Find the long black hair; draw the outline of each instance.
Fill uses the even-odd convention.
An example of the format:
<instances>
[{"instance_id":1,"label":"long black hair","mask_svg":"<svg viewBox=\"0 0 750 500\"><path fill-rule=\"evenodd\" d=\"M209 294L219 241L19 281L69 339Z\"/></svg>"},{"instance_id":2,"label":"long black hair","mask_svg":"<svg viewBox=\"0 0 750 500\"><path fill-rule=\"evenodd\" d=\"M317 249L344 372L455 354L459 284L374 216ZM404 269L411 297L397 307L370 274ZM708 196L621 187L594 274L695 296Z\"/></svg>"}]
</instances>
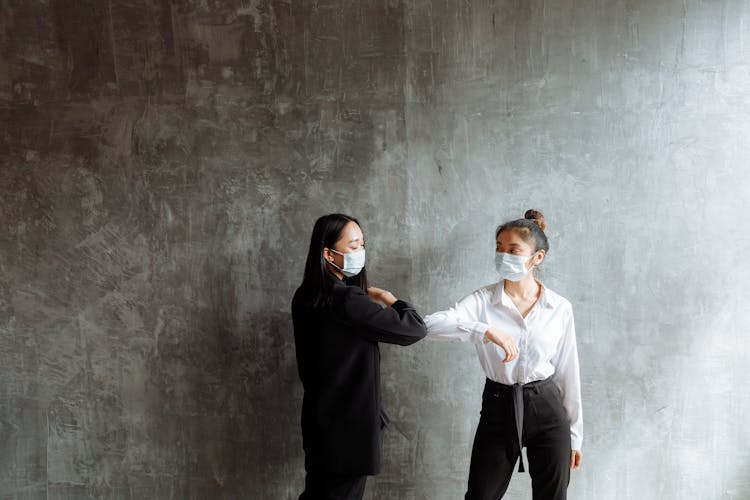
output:
<instances>
[{"instance_id":1,"label":"long black hair","mask_svg":"<svg viewBox=\"0 0 750 500\"><path fill-rule=\"evenodd\" d=\"M345 226L350 222L360 225L356 218L342 214L335 213L320 217L314 225L301 288L304 293L307 302L314 307L320 307L330 303L332 284L326 261L323 256L323 248L332 249L337 241L341 238L341 234ZM366 291L367 287L366 269L363 268L359 274L349 278L345 278L345 282L350 285L356 285Z\"/></svg>"}]
</instances>

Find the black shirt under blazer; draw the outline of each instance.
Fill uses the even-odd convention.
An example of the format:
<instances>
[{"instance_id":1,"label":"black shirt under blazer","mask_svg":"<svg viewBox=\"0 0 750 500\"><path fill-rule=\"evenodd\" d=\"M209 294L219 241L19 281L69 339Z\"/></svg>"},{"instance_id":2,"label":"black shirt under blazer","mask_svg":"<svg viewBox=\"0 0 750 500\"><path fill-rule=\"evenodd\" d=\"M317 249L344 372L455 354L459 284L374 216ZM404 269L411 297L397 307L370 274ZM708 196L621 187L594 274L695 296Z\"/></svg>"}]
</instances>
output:
<instances>
[{"instance_id":1,"label":"black shirt under blazer","mask_svg":"<svg viewBox=\"0 0 750 500\"><path fill-rule=\"evenodd\" d=\"M292 304L295 344L299 374L304 388L304 394L301 420L306 470L346 475L376 475L380 470L381 432L388 420L381 407L379 342L403 345L410 345L425 337L426 330L422 319L411 305L400 300L385 308L371 300L362 288L347 285L332 275L332 304L317 309L310 306L299 288L295 294Z\"/></svg>"}]
</instances>

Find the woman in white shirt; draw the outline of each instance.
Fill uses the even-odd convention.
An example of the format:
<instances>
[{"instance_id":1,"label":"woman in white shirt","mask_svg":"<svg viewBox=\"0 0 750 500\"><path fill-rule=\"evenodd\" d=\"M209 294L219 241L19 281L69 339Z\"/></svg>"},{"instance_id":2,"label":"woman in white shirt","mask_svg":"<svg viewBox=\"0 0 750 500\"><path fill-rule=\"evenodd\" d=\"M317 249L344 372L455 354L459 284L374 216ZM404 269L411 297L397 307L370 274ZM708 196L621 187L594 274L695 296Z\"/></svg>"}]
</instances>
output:
<instances>
[{"instance_id":1,"label":"woman in white shirt","mask_svg":"<svg viewBox=\"0 0 750 500\"><path fill-rule=\"evenodd\" d=\"M454 308L425 317L429 338L436 340L454 340L474 343L482 367L487 377L482 399L482 411L473 446L466 500L495 500L501 498L507 490L516 460L520 459L519 472L524 471L521 447L526 446L534 500L565 500L571 470L581 465L582 419L579 368L571 303L533 278L533 269L540 265L549 249L543 215L535 210L528 210L523 218L505 223L497 229L495 265L500 277L498 283L479 289L458 302Z\"/></svg>"}]
</instances>

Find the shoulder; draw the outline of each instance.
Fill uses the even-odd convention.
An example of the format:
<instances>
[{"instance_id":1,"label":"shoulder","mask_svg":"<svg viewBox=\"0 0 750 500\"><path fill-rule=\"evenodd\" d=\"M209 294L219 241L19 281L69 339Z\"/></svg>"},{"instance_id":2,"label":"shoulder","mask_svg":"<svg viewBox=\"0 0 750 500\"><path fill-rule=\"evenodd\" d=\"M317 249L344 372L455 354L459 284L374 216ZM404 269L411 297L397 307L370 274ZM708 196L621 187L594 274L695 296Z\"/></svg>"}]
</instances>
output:
<instances>
[{"instance_id":1,"label":"shoulder","mask_svg":"<svg viewBox=\"0 0 750 500\"><path fill-rule=\"evenodd\" d=\"M553 307L568 311L572 311L572 305L570 301L561 295L550 289L545 286L544 291L546 301Z\"/></svg>"},{"instance_id":2,"label":"shoulder","mask_svg":"<svg viewBox=\"0 0 750 500\"><path fill-rule=\"evenodd\" d=\"M296 309L300 307L304 301L305 297L305 292L302 286L299 286L296 290L293 296L292 301L292 309Z\"/></svg>"},{"instance_id":3,"label":"shoulder","mask_svg":"<svg viewBox=\"0 0 750 500\"><path fill-rule=\"evenodd\" d=\"M501 283L495 282L496 283L489 284L479 288L474 293L484 296L488 295L490 296L494 295L497 291L498 287Z\"/></svg>"},{"instance_id":4,"label":"shoulder","mask_svg":"<svg viewBox=\"0 0 750 500\"><path fill-rule=\"evenodd\" d=\"M367 294L363 289L355 285L349 285L338 280L332 284L331 292L333 300L333 304L346 304L360 301L364 299L369 301Z\"/></svg>"},{"instance_id":5,"label":"shoulder","mask_svg":"<svg viewBox=\"0 0 750 500\"><path fill-rule=\"evenodd\" d=\"M494 297L498 290L499 283L494 283L487 285L483 286L471 293L469 296L474 298L482 302L489 302Z\"/></svg>"},{"instance_id":6,"label":"shoulder","mask_svg":"<svg viewBox=\"0 0 750 500\"><path fill-rule=\"evenodd\" d=\"M301 285L295 292L292 299L291 306L292 314L297 315L301 314L308 310L312 309L312 301L309 292Z\"/></svg>"},{"instance_id":7,"label":"shoulder","mask_svg":"<svg viewBox=\"0 0 750 500\"><path fill-rule=\"evenodd\" d=\"M481 305L491 303L497 288L497 283L481 287L466 295L459 300L458 304L464 307L481 307Z\"/></svg>"}]
</instances>

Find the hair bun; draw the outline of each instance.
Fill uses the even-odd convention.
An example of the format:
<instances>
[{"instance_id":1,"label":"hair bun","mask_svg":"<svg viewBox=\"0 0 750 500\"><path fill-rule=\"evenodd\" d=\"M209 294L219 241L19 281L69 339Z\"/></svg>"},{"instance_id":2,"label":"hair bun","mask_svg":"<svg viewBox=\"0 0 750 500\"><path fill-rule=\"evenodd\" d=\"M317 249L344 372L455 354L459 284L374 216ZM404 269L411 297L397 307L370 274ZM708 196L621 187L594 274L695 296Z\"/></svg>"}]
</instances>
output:
<instances>
[{"instance_id":1,"label":"hair bun","mask_svg":"<svg viewBox=\"0 0 750 500\"><path fill-rule=\"evenodd\" d=\"M540 228L543 232L546 228L546 223L544 215L539 211L534 209L530 209L525 212L524 217L526 219L533 220Z\"/></svg>"}]
</instances>

